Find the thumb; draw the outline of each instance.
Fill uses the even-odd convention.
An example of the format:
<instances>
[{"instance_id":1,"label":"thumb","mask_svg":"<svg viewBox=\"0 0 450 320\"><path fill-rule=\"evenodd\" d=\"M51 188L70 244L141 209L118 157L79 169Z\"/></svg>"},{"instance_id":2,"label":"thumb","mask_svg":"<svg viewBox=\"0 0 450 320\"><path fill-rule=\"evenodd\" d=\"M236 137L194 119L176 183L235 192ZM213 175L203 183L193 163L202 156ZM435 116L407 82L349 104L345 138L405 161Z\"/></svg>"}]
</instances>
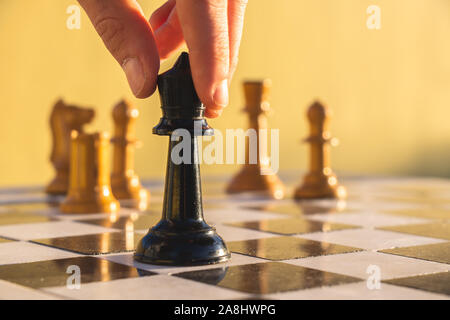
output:
<instances>
[{"instance_id":1,"label":"thumb","mask_svg":"<svg viewBox=\"0 0 450 320\"><path fill-rule=\"evenodd\" d=\"M158 71L160 62L158 52L152 30L150 24L144 16L142 11L137 2L133 0L78 0L80 4L84 9L107 48L122 67L125 73L131 89L134 95L139 98L145 98L151 95L155 91Z\"/></svg>"}]
</instances>

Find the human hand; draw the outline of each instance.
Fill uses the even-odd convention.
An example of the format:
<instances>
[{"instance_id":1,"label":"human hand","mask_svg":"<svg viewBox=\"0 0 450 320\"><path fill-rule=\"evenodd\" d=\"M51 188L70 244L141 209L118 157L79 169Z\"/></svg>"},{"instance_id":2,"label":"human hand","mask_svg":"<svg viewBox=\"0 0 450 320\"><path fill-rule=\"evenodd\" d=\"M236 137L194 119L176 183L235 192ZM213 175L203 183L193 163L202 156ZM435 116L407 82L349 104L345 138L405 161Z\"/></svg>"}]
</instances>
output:
<instances>
[{"instance_id":1,"label":"human hand","mask_svg":"<svg viewBox=\"0 0 450 320\"><path fill-rule=\"evenodd\" d=\"M189 49L192 74L197 93L206 107L205 116L212 118L218 117L228 103L228 87L238 62L238 55L242 32L245 8L248 0L169 0L153 13L149 22L144 16L142 10L136 0L78 0L88 15L94 26L108 49L122 67L127 77L131 89L134 95L139 98L145 98L149 96L155 91L158 72L161 60L167 58L185 43Z\"/></svg>"}]
</instances>

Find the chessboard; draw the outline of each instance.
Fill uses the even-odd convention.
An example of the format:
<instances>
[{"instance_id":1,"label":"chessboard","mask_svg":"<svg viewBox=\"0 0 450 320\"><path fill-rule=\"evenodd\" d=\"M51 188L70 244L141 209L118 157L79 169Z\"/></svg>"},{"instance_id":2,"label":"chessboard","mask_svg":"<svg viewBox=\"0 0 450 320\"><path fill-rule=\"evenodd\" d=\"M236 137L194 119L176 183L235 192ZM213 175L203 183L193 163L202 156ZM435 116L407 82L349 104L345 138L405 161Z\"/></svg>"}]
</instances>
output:
<instances>
[{"instance_id":1,"label":"chessboard","mask_svg":"<svg viewBox=\"0 0 450 320\"><path fill-rule=\"evenodd\" d=\"M340 180L348 189L348 199L344 201L329 200L295 201L289 198L282 200L268 200L254 194L225 195L224 191L227 181L219 177L205 177L203 183L204 216L207 222L215 227L231 252L231 259L228 263L190 267L177 267L145 264L134 261L133 252L137 242L161 217L163 190L163 181L143 181L144 186L151 191L151 204L145 212L123 208L116 214L61 214L58 208L60 198L47 196L42 187L29 187L0 190L0 299L168 299L216 300L243 299L450 299L450 180L430 178L392 178L344 177ZM297 184L290 180L288 196ZM286 175L300 178L299 174Z\"/></svg>"}]
</instances>

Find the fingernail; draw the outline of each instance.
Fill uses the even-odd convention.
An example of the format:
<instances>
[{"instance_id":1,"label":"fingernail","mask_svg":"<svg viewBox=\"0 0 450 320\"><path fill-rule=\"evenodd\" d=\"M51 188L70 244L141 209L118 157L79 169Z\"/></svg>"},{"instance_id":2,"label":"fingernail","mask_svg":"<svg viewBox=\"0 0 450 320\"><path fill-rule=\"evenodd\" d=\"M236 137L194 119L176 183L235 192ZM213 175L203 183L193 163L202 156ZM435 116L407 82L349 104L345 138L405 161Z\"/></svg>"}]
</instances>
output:
<instances>
[{"instance_id":1,"label":"fingernail","mask_svg":"<svg viewBox=\"0 0 450 320\"><path fill-rule=\"evenodd\" d=\"M204 114L209 118L216 118L220 116L222 114L223 110L221 109L217 110L213 109L207 109L206 113Z\"/></svg>"},{"instance_id":2,"label":"fingernail","mask_svg":"<svg viewBox=\"0 0 450 320\"><path fill-rule=\"evenodd\" d=\"M219 106L223 108L227 106L229 102L228 87L228 80L226 79L219 83L219 84L216 88L215 92L213 96L214 102L217 106Z\"/></svg>"},{"instance_id":3,"label":"fingernail","mask_svg":"<svg viewBox=\"0 0 450 320\"><path fill-rule=\"evenodd\" d=\"M229 86L234 76L235 72L237 68L235 67L233 67L230 72L228 79L228 84Z\"/></svg>"},{"instance_id":4,"label":"fingernail","mask_svg":"<svg viewBox=\"0 0 450 320\"><path fill-rule=\"evenodd\" d=\"M145 83L145 78L141 63L140 63L139 59L135 58L130 58L125 60L122 66L127 78L129 84L132 91L135 96L139 95L143 88Z\"/></svg>"}]
</instances>

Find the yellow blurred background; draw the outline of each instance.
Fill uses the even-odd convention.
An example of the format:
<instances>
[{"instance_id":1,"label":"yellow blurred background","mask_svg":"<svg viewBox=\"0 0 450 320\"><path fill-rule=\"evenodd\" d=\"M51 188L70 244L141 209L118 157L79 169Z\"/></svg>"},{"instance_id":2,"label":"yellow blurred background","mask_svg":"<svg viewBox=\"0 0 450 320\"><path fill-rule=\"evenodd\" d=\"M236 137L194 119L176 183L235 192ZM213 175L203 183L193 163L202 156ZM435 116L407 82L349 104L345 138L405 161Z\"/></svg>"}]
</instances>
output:
<instances>
[{"instance_id":1,"label":"yellow blurred background","mask_svg":"<svg viewBox=\"0 0 450 320\"><path fill-rule=\"evenodd\" d=\"M239 65L232 84L230 105L220 119L209 121L215 129L245 128L248 119L241 111L244 104L241 83L243 79L272 78L273 86L270 102L275 113L269 119L270 128L280 128L280 170L298 170L300 176L307 166L307 147L299 142L308 134L304 110L317 98L334 110L331 125L332 134L340 140L340 145L332 150L332 166L338 173L347 174L450 176L450 5L448 0L250 0L247 11ZM134 99L121 69L107 51L84 13L81 18L81 30L70 30L66 27L67 7L77 3L73 0L0 0L0 138L2 154L0 158L0 185L45 184L52 178L53 170L49 161L51 138L48 120L52 106L60 96L69 104L95 107L97 115L89 130L112 130L111 109L120 99L127 98L139 108L141 114L137 124L137 134L144 144L136 153L136 171L143 178L162 178L165 171L167 138L152 135L151 130L160 118L159 99L157 94L146 100ZM369 16L366 11L371 4L381 7L381 30L369 30L365 24ZM236 171L237 165L202 165L203 175L228 174ZM141 0L140 4L148 17L163 1ZM162 64L161 70L168 69L175 60L171 59Z\"/></svg>"}]
</instances>

